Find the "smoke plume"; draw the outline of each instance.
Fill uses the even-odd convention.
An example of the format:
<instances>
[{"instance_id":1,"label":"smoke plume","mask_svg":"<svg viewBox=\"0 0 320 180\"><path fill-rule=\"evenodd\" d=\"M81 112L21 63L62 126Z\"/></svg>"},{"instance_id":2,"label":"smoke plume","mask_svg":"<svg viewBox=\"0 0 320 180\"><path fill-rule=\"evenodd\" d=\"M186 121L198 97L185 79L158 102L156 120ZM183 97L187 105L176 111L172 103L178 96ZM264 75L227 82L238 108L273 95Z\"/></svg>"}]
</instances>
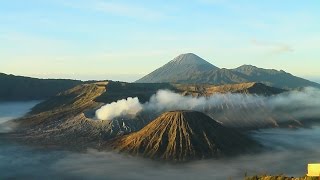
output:
<instances>
[{"instance_id":1,"label":"smoke plume","mask_svg":"<svg viewBox=\"0 0 320 180\"><path fill-rule=\"evenodd\" d=\"M249 94L233 94L229 93L225 94L217 94L207 97L198 97L186 96L167 90L160 90L150 98L148 102L141 104L137 98L129 98L126 100L121 100L104 106L96 112L97 118L104 120L111 120L120 116L127 117L133 117L141 112L157 115L165 111L178 110L194 110L203 112L225 125L231 127L257 127L271 125L278 126L279 123L289 121L298 124L300 119L305 119L320 118L320 90L313 88L306 88L301 91L293 91L272 96L261 96Z\"/></svg>"},{"instance_id":2,"label":"smoke plume","mask_svg":"<svg viewBox=\"0 0 320 180\"><path fill-rule=\"evenodd\" d=\"M96 111L96 115L98 119L103 120L109 120L119 116L125 116L129 117L134 116L139 112L142 110L142 105L139 101L137 97L133 98L130 97L126 99L119 100L116 102L102 106L101 108Z\"/></svg>"}]
</instances>

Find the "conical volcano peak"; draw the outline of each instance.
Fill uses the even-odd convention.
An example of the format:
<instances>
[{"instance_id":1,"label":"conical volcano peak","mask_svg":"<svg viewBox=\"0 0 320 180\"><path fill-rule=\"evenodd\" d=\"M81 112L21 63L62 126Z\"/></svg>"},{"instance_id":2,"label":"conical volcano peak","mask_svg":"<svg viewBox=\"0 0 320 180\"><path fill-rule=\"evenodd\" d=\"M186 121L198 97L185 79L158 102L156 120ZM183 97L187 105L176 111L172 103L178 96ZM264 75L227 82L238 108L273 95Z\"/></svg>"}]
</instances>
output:
<instances>
[{"instance_id":1,"label":"conical volcano peak","mask_svg":"<svg viewBox=\"0 0 320 180\"><path fill-rule=\"evenodd\" d=\"M250 65L244 65L234 69L219 68L213 65L197 55L193 53L185 53L179 55L161 67L146 75L140 79L135 82L140 83L171 83L194 84L211 84L220 85L241 83L248 82L259 82L271 86L284 89L293 89L301 87L320 87L320 85L316 83L294 76L291 74L281 70L280 71L272 69L265 69Z\"/></svg>"},{"instance_id":2,"label":"conical volcano peak","mask_svg":"<svg viewBox=\"0 0 320 180\"><path fill-rule=\"evenodd\" d=\"M197 65L202 64L206 64L210 66L212 66L212 64L211 64L205 60L193 53L183 53L185 54L181 54L173 59L171 62L179 64L193 64Z\"/></svg>"},{"instance_id":3,"label":"conical volcano peak","mask_svg":"<svg viewBox=\"0 0 320 180\"><path fill-rule=\"evenodd\" d=\"M212 71L212 70L216 70L220 68L218 68L200 57L192 53L184 53L186 54L181 54L166 64L159 68L155 70L151 73L136 81L138 83L151 83L149 82L155 83L172 82L179 83L188 81L189 79L193 79L195 75L200 74L207 72L208 73Z\"/></svg>"},{"instance_id":4,"label":"conical volcano peak","mask_svg":"<svg viewBox=\"0 0 320 180\"><path fill-rule=\"evenodd\" d=\"M184 161L194 159L198 159L214 157L218 157L222 155L236 154L246 152L253 147L258 146L255 142L244 135L237 132L232 129L226 128L208 116L200 112L179 110L166 112L161 115L139 131L130 134L115 140L110 144L113 148L121 152L126 152L135 155L141 155L148 158L172 161Z\"/></svg>"},{"instance_id":5,"label":"conical volcano peak","mask_svg":"<svg viewBox=\"0 0 320 180\"><path fill-rule=\"evenodd\" d=\"M189 125L195 123L196 124L209 122L210 124L215 126L219 126L219 123L218 123L210 118L204 114L200 112L196 111L188 110L176 110L174 111L169 111L162 114L158 119L162 119L162 121L169 121L167 122L171 124L171 126L173 125L178 126L176 125L182 126L180 125L185 125L189 128L193 128Z\"/></svg>"},{"instance_id":6,"label":"conical volcano peak","mask_svg":"<svg viewBox=\"0 0 320 180\"><path fill-rule=\"evenodd\" d=\"M197 111L191 110L171 110L173 111L168 111L162 114L179 114L184 115L196 113L202 113Z\"/></svg>"}]
</instances>

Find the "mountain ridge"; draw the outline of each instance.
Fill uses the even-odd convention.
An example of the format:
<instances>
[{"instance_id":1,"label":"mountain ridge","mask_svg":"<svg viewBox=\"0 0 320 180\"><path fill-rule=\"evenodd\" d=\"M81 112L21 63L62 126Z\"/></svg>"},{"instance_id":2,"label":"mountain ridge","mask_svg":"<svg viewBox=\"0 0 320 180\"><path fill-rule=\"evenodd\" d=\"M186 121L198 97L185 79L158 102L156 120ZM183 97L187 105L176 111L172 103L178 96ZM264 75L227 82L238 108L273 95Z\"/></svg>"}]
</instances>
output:
<instances>
[{"instance_id":1,"label":"mountain ridge","mask_svg":"<svg viewBox=\"0 0 320 180\"><path fill-rule=\"evenodd\" d=\"M0 91L0 101L10 101L33 100L42 100L53 96L60 92L74 87L83 83L83 82L78 80L64 79L42 79L22 76L18 76L10 74L0 73L0 82L1 86Z\"/></svg>"},{"instance_id":2,"label":"mountain ridge","mask_svg":"<svg viewBox=\"0 0 320 180\"><path fill-rule=\"evenodd\" d=\"M255 82L262 83L269 86L286 89L292 89L310 86L320 88L320 84L295 76L282 70L268 69L261 68L251 65L243 65L236 68L230 69L216 67L205 60L196 55L192 53L188 53L186 54L182 54L178 56L173 60L150 73L135 82L138 83L174 83L197 84L210 84L219 85L241 83L251 82ZM184 61L188 63L188 68L180 64ZM174 66L169 65L175 60L178 61ZM202 65L204 66L199 66L202 62L207 62Z\"/></svg>"}]
</instances>

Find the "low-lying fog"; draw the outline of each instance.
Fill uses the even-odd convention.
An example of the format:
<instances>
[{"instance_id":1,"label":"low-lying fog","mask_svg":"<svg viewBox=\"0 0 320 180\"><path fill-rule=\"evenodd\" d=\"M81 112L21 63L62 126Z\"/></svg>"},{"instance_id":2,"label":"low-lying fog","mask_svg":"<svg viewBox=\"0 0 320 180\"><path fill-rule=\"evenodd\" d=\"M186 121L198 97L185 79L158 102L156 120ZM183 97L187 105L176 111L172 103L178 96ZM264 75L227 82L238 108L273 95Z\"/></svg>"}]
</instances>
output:
<instances>
[{"instance_id":1,"label":"low-lying fog","mask_svg":"<svg viewBox=\"0 0 320 180\"><path fill-rule=\"evenodd\" d=\"M30 111L30 109L40 102L42 101L28 101L26 102L0 102L0 133L11 131L11 127L6 126L2 126L1 124L9 120L11 120L22 116Z\"/></svg>"},{"instance_id":2,"label":"low-lying fog","mask_svg":"<svg viewBox=\"0 0 320 180\"><path fill-rule=\"evenodd\" d=\"M177 165L165 164L144 159L122 155L111 152L99 152L89 148L86 153L80 153L29 147L6 141L0 135L0 178L37 179L138 179L191 179L230 179L243 179L245 172L249 175L265 173L276 174L284 173L291 176L303 176L306 172L307 163L320 161L320 127L315 127L311 129L288 130L290 129L273 129L251 132L251 136L266 146L274 149L273 150L255 155L250 155L240 156L235 158L215 160L206 160ZM10 117L14 114L24 114L26 110L33 106L29 103L11 104L0 104L0 114L2 118L6 117Z\"/></svg>"},{"instance_id":3,"label":"low-lying fog","mask_svg":"<svg viewBox=\"0 0 320 180\"><path fill-rule=\"evenodd\" d=\"M28 112L31 108L40 102L41 101L28 101L26 102L0 102L0 123L2 123L11 119L13 119L21 116Z\"/></svg>"}]
</instances>

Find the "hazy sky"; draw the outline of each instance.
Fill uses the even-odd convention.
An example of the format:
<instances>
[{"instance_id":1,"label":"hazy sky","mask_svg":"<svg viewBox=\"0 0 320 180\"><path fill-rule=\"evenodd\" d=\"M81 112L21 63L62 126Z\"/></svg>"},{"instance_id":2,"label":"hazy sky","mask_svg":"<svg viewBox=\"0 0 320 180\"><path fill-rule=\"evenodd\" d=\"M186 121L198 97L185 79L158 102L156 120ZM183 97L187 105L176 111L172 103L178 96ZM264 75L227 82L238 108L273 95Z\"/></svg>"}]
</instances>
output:
<instances>
[{"instance_id":1,"label":"hazy sky","mask_svg":"<svg viewBox=\"0 0 320 180\"><path fill-rule=\"evenodd\" d=\"M101 0L1 0L0 4L0 72L39 77L70 78L85 79L108 79L132 81L166 63L181 53L192 52L207 60L218 67L234 68L243 64L250 64L266 68L282 69L296 75L315 80L320 78L320 0L314 0L303 1L299 0L232 0L170 0L166 1L132 0L123 1Z\"/></svg>"}]
</instances>

